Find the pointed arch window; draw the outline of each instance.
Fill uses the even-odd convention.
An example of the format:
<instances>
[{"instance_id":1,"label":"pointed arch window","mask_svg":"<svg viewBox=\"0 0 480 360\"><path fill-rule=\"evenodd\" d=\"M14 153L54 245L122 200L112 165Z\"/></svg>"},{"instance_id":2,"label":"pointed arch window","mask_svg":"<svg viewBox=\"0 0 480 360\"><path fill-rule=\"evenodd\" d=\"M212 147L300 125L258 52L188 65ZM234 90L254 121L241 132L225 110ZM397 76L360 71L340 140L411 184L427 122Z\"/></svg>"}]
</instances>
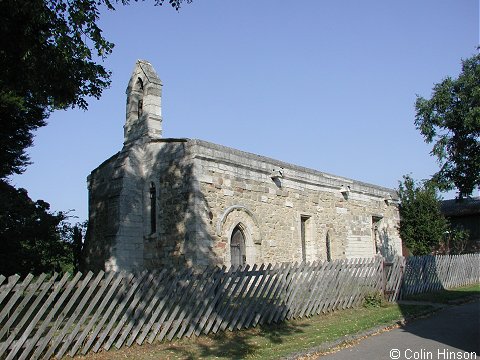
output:
<instances>
[{"instance_id":1,"label":"pointed arch window","mask_svg":"<svg viewBox=\"0 0 480 360\"><path fill-rule=\"evenodd\" d=\"M246 262L246 253L245 236L239 223L234 229L231 236L230 246L231 260L231 266L237 266L244 265Z\"/></svg>"}]
</instances>

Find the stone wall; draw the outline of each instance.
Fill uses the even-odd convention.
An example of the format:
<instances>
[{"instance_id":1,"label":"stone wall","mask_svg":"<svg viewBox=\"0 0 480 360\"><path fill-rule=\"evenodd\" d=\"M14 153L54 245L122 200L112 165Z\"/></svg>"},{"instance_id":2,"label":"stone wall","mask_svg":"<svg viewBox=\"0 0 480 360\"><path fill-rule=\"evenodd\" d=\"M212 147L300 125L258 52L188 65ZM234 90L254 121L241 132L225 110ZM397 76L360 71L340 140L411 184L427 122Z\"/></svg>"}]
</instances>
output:
<instances>
[{"instance_id":1,"label":"stone wall","mask_svg":"<svg viewBox=\"0 0 480 360\"><path fill-rule=\"evenodd\" d=\"M237 224L245 235L246 263L270 263L326 259L328 246L331 259L374 256L378 251L388 258L401 251L401 244L396 227L399 219L397 207L387 200L396 194L391 190L327 174L198 140L164 139L128 147L94 171L90 177L90 209L92 225L89 230L95 239L96 267L104 260L106 270L194 266L200 268L210 264L231 264L230 238ZM152 232L151 215L154 205L155 227ZM341 192L341 187L350 189L348 195ZM301 233L302 221L304 225L304 245ZM154 188L154 202L149 198Z\"/></svg>"},{"instance_id":2,"label":"stone wall","mask_svg":"<svg viewBox=\"0 0 480 360\"><path fill-rule=\"evenodd\" d=\"M380 250L384 256L389 257L396 253L401 253L401 242L396 228L399 219L398 210L389 199L395 196L395 191L323 173L198 140L192 140L191 145L194 156L195 175L205 202L198 207L204 211L199 213L213 241L213 250L222 263L229 265L230 261L229 241L234 227L240 223L245 230L247 247L246 255L248 263L301 261L305 259L310 261L327 258L327 233L329 238L331 258L372 257ZM300 230L302 219L305 223L305 242L303 255ZM281 170L283 177L272 179L272 170ZM347 198L339 191L342 186L351 188ZM375 247L375 231L378 239ZM376 231L372 222L376 222Z\"/></svg>"},{"instance_id":3,"label":"stone wall","mask_svg":"<svg viewBox=\"0 0 480 360\"><path fill-rule=\"evenodd\" d=\"M127 147L93 171L88 178L89 188L89 225L85 247L87 268L91 269L118 270L132 270L143 268L143 224L144 200L142 168L142 161L144 150L140 145L133 147Z\"/></svg>"},{"instance_id":4,"label":"stone wall","mask_svg":"<svg viewBox=\"0 0 480 360\"><path fill-rule=\"evenodd\" d=\"M172 140L167 139L149 144L148 157L144 159L146 170L146 183L154 183L157 190L156 194L157 218L156 230L153 234L146 228L144 229L145 249L145 266L152 269L168 266L182 267L186 265L190 266L201 261L195 257L191 249L196 240L190 236L196 227L195 204L195 195L193 187L193 166L186 140ZM147 219L151 210L150 205L147 203L144 218ZM200 248L200 242L196 245ZM149 190L145 188L145 192Z\"/></svg>"},{"instance_id":5,"label":"stone wall","mask_svg":"<svg viewBox=\"0 0 480 360\"><path fill-rule=\"evenodd\" d=\"M118 153L106 161L91 173L88 178L89 202L89 221L84 248L85 266L89 269L96 271L105 269L105 264L112 255L112 249L116 241L116 236L118 231L119 221L118 223L120 204L120 194L123 187L122 180L122 169L115 165L121 161Z\"/></svg>"}]
</instances>

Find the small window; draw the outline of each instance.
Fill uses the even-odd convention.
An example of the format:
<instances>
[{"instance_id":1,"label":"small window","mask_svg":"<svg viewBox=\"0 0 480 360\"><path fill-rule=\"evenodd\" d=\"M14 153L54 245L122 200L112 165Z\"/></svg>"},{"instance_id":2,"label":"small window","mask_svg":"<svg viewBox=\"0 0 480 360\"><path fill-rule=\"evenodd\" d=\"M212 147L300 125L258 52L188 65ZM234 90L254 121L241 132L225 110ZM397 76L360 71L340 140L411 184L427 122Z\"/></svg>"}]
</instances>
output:
<instances>
[{"instance_id":1,"label":"small window","mask_svg":"<svg viewBox=\"0 0 480 360\"><path fill-rule=\"evenodd\" d=\"M379 254L382 252L381 249L382 246L381 241L380 233L379 231L382 218L381 216L372 216L372 238L374 245L375 250L375 254Z\"/></svg>"},{"instance_id":2,"label":"small window","mask_svg":"<svg viewBox=\"0 0 480 360\"><path fill-rule=\"evenodd\" d=\"M310 216L306 216L302 215L300 225L301 241L302 261L306 262L306 242L308 238L308 241L310 236L309 229L309 222Z\"/></svg>"},{"instance_id":3,"label":"small window","mask_svg":"<svg viewBox=\"0 0 480 360\"><path fill-rule=\"evenodd\" d=\"M144 89L143 82L140 77L139 79L138 77L136 85L136 90L142 92L143 92Z\"/></svg>"},{"instance_id":4,"label":"small window","mask_svg":"<svg viewBox=\"0 0 480 360\"><path fill-rule=\"evenodd\" d=\"M153 235L156 231L156 188L154 183L152 182L150 185L150 218L151 232Z\"/></svg>"},{"instance_id":5,"label":"small window","mask_svg":"<svg viewBox=\"0 0 480 360\"><path fill-rule=\"evenodd\" d=\"M327 261L332 261L331 248L331 238L330 231L328 231L326 237L326 251Z\"/></svg>"},{"instance_id":6,"label":"small window","mask_svg":"<svg viewBox=\"0 0 480 360\"><path fill-rule=\"evenodd\" d=\"M138 77L135 89L139 94L138 93L137 111L137 115L139 119L142 116L143 112L143 100L144 86L142 81L140 77L139 79Z\"/></svg>"},{"instance_id":7,"label":"small window","mask_svg":"<svg viewBox=\"0 0 480 360\"><path fill-rule=\"evenodd\" d=\"M138 118L140 118L142 116L143 112L143 101L141 98L138 102Z\"/></svg>"}]
</instances>

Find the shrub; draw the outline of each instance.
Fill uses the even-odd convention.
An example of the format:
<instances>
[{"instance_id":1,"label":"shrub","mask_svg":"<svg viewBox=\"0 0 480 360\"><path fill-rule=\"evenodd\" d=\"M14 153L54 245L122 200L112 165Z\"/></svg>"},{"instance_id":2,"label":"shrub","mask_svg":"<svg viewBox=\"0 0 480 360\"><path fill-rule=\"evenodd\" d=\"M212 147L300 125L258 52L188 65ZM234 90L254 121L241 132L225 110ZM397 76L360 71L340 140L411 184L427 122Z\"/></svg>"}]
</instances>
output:
<instances>
[{"instance_id":1,"label":"shrub","mask_svg":"<svg viewBox=\"0 0 480 360\"><path fill-rule=\"evenodd\" d=\"M366 308L376 308L381 307L385 305L385 300L383 295L382 292L373 292L366 295L365 296L363 302L363 306Z\"/></svg>"}]
</instances>

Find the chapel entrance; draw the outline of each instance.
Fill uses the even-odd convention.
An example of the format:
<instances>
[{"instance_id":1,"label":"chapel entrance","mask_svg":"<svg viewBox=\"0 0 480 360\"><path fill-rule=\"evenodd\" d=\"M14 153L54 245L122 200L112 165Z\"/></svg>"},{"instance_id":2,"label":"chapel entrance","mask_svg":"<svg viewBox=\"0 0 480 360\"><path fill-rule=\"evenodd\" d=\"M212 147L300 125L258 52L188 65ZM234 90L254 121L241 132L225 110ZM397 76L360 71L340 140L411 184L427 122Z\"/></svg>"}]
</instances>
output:
<instances>
[{"instance_id":1,"label":"chapel entrance","mask_svg":"<svg viewBox=\"0 0 480 360\"><path fill-rule=\"evenodd\" d=\"M245 237L241 228L238 224L234 229L232 233L230 244L231 260L231 266L238 266L246 264L246 252Z\"/></svg>"}]
</instances>

